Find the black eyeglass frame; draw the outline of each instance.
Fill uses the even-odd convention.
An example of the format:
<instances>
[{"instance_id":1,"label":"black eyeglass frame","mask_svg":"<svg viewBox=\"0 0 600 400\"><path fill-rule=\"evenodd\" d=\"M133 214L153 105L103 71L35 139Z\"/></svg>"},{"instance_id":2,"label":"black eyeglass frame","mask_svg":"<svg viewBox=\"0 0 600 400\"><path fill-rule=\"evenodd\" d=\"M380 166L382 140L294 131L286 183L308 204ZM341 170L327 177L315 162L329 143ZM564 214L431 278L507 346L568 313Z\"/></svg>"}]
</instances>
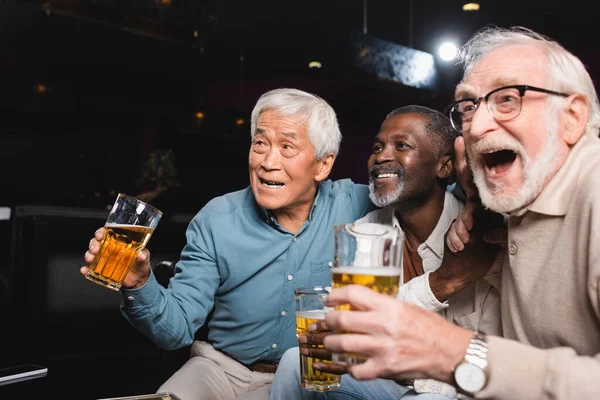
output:
<instances>
[{"instance_id":1,"label":"black eyeglass frame","mask_svg":"<svg viewBox=\"0 0 600 400\"><path fill-rule=\"evenodd\" d=\"M508 85L493 90L486 95L478 98L465 98L452 103L446 109L445 113L450 119L452 125L455 130L461 133L463 131L456 128L452 116L452 111L457 104L468 101L473 102L476 108L475 107L474 113L479 107L481 101L485 100L486 104L488 104L488 110L494 119L496 118L489 106L488 100L490 96L499 91L507 89L516 89L519 91L519 95L522 100L527 90L533 91L565 97L571 96L568 94L528 85ZM507 120L509 120L515 118L520 114L521 109L519 109L519 113ZM505 120L499 120L502 121L507 121ZM521 107L522 109L522 102Z\"/></svg>"}]
</instances>

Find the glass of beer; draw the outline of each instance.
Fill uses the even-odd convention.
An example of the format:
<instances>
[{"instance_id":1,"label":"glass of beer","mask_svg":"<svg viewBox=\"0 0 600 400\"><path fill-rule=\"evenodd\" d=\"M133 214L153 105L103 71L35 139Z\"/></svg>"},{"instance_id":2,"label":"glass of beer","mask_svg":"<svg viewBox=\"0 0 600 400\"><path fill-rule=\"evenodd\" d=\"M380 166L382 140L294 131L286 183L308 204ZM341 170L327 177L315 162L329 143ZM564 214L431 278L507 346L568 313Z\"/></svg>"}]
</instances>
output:
<instances>
[{"instance_id":1,"label":"glass of beer","mask_svg":"<svg viewBox=\"0 0 600 400\"><path fill-rule=\"evenodd\" d=\"M364 286L380 293L396 297L400 286L403 282L402 257L404 235L401 230L390 225L366 222L361 223L349 223L338 225L334 228L335 236L335 245L334 264L332 270L332 285L334 289L353 284ZM333 353L332 358L334 363L344 365L354 365L367 361L363 355L349 353ZM350 305L336 306L336 310L351 310Z\"/></svg>"},{"instance_id":2,"label":"glass of beer","mask_svg":"<svg viewBox=\"0 0 600 400\"><path fill-rule=\"evenodd\" d=\"M162 215L160 210L133 197L120 193L115 202L104 226L105 230L104 237L101 243L99 252L89 266L86 278L94 282L114 290L119 291L124 280L135 261L138 254L147 244Z\"/></svg>"},{"instance_id":3,"label":"glass of beer","mask_svg":"<svg viewBox=\"0 0 600 400\"><path fill-rule=\"evenodd\" d=\"M324 306L323 301L330 291L329 287L314 286L316 287L311 287L295 289L296 328L297 336L307 334L309 325L325 318L325 313L331 309ZM300 352L300 365L301 383L304 388L311 391L317 391L322 392L336 389L340 386L341 380L339 375L322 372L313 368L313 362L331 363L331 361L305 356ZM300 345L306 347L322 349L324 345Z\"/></svg>"}]
</instances>

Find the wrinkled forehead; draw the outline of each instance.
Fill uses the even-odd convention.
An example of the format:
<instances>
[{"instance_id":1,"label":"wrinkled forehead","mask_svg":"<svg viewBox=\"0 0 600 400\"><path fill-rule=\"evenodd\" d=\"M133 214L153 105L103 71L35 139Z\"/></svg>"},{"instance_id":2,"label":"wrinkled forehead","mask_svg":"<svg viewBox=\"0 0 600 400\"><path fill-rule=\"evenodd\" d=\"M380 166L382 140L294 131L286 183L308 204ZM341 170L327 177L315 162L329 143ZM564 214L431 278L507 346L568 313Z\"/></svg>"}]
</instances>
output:
<instances>
[{"instance_id":1,"label":"wrinkled forehead","mask_svg":"<svg viewBox=\"0 0 600 400\"><path fill-rule=\"evenodd\" d=\"M543 87L547 86L548 79L547 56L545 50L538 46L517 44L507 46L494 50L481 59L469 72L455 90L455 96L457 100L464 98L485 96L490 91L503 86L521 84Z\"/></svg>"}]
</instances>

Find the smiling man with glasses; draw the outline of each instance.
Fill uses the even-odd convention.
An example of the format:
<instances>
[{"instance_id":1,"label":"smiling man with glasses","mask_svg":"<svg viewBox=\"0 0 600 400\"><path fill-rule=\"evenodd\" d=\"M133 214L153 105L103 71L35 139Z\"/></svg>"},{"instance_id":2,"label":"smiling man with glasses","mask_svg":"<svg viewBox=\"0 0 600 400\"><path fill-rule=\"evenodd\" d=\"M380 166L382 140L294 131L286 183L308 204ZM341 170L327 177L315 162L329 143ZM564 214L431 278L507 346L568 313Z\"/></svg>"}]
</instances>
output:
<instances>
[{"instance_id":1,"label":"smiling man with glasses","mask_svg":"<svg viewBox=\"0 0 600 400\"><path fill-rule=\"evenodd\" d=\"M480 399L600 399L600 214L600 108L593 82L581 61L557 43L527 29L488 28L474 35L463 49L464 77L456 91L456 101L447 109L454 128L464 135L456 143L457 155L466 150L481 201L486 208L505 214L508 222L508 234L501 274L501 318L503 337L473 332L449 323L429 312L359 287L350 286L332 291L326 305L350 304L355 311L331 311L326 318L327 325L337 331L351 330L360 334L329 335L323 343L329 350L361 353L368 356L367 362L350 368L349 372L355 379L389 378L397 380L428 377L450 383L462 392ZM474 220L463 212L447 234L448 248L460 252L469 241Z\"/></svg>"}]
</instances>

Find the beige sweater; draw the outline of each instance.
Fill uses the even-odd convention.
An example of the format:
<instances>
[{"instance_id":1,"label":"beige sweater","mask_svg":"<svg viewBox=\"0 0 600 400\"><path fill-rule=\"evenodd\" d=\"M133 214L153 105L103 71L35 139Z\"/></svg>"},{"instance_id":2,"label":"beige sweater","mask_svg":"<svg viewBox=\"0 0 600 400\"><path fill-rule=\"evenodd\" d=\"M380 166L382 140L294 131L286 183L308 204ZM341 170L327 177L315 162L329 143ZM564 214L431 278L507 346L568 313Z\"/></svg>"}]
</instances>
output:
<instances>
[{"instance_id":1,"label":"beige sweater","mask_svg":"<svg viewBox=\"0 0 600 400\"><path fill-rule=\"evenodd\" d=\"M572 150L566 162L535 201L524 209L512 214L509 219L508 253L504 261L502 272L501 305L503 337L489 336L489 364L490 376L486 388L477 395L477 399L554 399L600 399L600 138L588 136L582 138Z\"/></svg>"}]
</instances>

